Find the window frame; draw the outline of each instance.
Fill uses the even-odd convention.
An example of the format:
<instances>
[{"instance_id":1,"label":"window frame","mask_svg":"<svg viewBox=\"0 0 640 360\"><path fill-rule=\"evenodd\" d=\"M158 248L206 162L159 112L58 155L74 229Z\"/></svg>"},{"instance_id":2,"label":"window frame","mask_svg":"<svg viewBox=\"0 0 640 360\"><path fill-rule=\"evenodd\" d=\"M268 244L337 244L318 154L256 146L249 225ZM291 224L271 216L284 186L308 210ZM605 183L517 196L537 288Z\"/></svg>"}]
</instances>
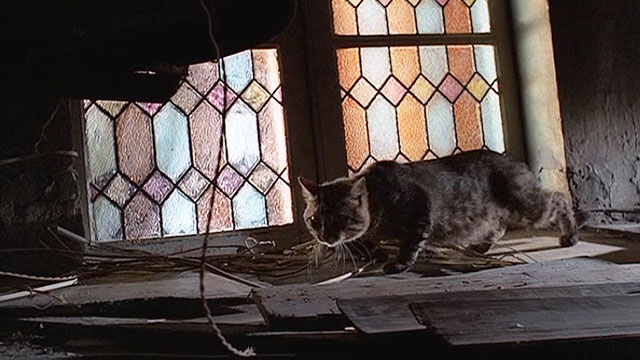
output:
<instances>
[{"instance_id":1,"label":"window frame","mask_svg":"<svg viewBox=\"0 0 640 360\"><path fill-rule=\"evenodd\" d=\"M303 238L310 236L303 221L304 200L298 188L297 177L302 176L313 179L317 178L317 169L314 133L310 119L310 98L308 94L306 72L298 70L307 66L300 61L304 59L304 36L301 16L294 16L292 22L284 32L272 40L254 48L277 48L280 70L289 171L289 183L292 199L293 222L291 224L209 233L210 244L217 246L243 246L247 238L251 237L258 241L274 240L279 248L285 248L297 243ZM71 117L74 124L73 132L74 146L80 155L76 170L78 174L81 208L85 237L90 244L104 244L121 248L143 250L161 254L165 254L199 248L205 235L201 234L134 240L122 240L99 242L93 240L93 223L89 206L90 195L86 144L83 100L76 99L69 102Z\"/></svg>"}]
</instances>

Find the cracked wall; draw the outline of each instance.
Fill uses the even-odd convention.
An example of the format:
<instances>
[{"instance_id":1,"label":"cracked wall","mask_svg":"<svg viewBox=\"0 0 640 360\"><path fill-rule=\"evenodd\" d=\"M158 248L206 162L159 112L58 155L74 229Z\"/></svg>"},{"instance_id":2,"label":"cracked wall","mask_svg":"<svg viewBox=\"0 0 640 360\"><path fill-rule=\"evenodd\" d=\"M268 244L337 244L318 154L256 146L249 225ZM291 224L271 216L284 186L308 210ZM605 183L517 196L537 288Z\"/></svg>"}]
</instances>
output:
<instances>
[{"instance_id":1,"label":"cracked wall","mask_svg":"<svg viewBox=\"0 0 640 360\"><path fill-rule=\"evenodd\" d=\"M576 205L582 209L593 210L599 222L608 222L616 220L640 220L640 214L621 210L640 208L640 24L640 7L633 0L597 0L581 1L549 0L558 86L566 148L569 181Z\"/></svg>"}]
</instances>

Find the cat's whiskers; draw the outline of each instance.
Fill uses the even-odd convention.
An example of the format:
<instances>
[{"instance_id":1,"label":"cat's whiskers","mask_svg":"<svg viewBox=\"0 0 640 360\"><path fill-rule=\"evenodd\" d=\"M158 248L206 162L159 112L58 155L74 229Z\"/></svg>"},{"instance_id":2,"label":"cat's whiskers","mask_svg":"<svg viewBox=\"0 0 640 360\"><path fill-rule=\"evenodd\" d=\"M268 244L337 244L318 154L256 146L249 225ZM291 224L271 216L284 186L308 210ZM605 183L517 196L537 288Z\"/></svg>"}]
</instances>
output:
<instances>
[{"instance_id":1,"label":"cat's whiskers","mask_svg":"<svg viewBox=\"0 0 640 360\"><path fill-rule=\"evenodd\" d=\"M348 245L346 244L345 243L344 247L351 260L354 267L354 270L357 270L358 268L357 264L353 255Z\"/></svg>"},{"instance_id":2,"label":"cat's whiskers","mask_svg":"<svg viewBox=\"0 0 640 360\"><path fill-rule=\"evenodd\" d=\"M363 244L357 241L352 242L354 245L354 249L362 256L366 256L368 261L369 260L372 259L372 255L368 248ZM360 248L364 249L364 253L358 249Z\"/></svg>"}]
</instances>

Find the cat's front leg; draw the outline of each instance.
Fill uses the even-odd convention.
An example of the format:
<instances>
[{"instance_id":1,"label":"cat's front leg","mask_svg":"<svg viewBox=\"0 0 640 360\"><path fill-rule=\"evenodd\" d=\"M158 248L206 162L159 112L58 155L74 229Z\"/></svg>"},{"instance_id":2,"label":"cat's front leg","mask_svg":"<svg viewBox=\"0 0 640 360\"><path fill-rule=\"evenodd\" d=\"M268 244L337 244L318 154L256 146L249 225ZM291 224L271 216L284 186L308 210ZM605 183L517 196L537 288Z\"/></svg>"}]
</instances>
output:
<instances>
[{"instance_id":1,"label":"cat's front leg","mask_svg":"<svg viewBox=\"0 0 640 360\"><path fill-rule=\"evenodd\" d=\"M404 272L409 270L415 263L417 259L420 249L418 245L414 244L402 244L398 255L394 261L389 262L384 265L383 270L385 274L394 274Z\"/></svg>"}]
</instances>

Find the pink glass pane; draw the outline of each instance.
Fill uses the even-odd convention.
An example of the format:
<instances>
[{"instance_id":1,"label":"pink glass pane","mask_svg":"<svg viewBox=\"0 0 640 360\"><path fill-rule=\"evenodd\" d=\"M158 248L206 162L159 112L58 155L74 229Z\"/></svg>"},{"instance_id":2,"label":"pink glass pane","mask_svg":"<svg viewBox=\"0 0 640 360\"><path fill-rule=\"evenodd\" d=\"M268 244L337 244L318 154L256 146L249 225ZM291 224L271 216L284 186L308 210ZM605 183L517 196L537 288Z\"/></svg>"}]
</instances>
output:
<instances>
[{"instance_id":1,"label":"pink glass pane","mask_svg":"<svg viewBox=\"0 0 640 360\"><path fill-rule=\"evenodd\" d=\"M215 177L216 171L216 165L218 161L218 156L220 140L220 135L222 128L222 117L211 105L206 102L202 102L194 111L190 117L190 132L194 158L195 167L211 180Z\"/></svg>"},{"instance_id":2,"label":"pink glass pane","mask_svg":"<svg viewBox=\"0 0 640 360\"><path fill-rule=\"evenodd\" d=\"M156 170L149 180L145 183L143 187L144 191L152 197L157 203L161 203L166 197L173 188L173 185L170 179L169 179L160 172Z\"/></svg>"},{"instance_id":3,"label":"pink glass pane","mask_svg":"<svg viewBox=\"0 0 640 360\"><path fill-rule=\"evenodd\" d=\"M232 196L244 181L237 171L236 171L230 166L226 166L219 175L217 183L220 188L229 196Z\"/></svg>"},{"instance_id":4,"label":"pink glass pane","mask_svg":"<svg viewBox=\"0 0 640 360\"><path fill-rule=\"evenodd\" d=\"M224 100L223 96L227 95L226 96L226 109L228 109L233 103L237 96L232 89L226 86L221 82L218 82L208 95L207 98L212 105L219 111L223 111Z\"/></svg>"}]
</instances>

